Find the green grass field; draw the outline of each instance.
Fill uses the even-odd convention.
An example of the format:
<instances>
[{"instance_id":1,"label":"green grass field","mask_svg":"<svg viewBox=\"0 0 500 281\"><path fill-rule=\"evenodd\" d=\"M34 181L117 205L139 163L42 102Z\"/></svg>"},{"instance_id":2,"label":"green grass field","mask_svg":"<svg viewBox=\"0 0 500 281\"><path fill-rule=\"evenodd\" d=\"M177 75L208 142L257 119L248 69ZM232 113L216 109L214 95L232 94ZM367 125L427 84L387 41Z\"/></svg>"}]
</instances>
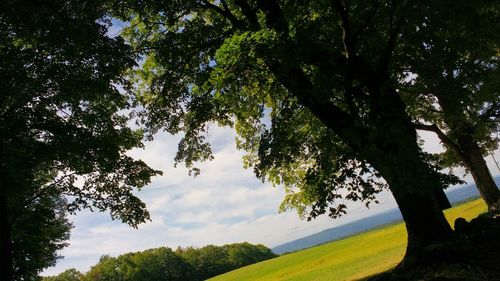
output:
<instances>
[{"instance_id":1,"label":"green grass field","mask_svg":"<svg viewBox=\"0 0 500 281\"><path fill-rule=\"evenodd\" d=\"M278 280L302 280L306 281L323 280L327 281L344 280L357 280L392 268L402 259L406 244L406 233L402 222L347 238L304 250L289 254L270 260L251 265L210 279L211 281ZM469 220L486 211L486 206L482 200L478 199L460 205L446 211L446 216L452 225L457 217L463 217Z\"/></svg>"}]
</instances>

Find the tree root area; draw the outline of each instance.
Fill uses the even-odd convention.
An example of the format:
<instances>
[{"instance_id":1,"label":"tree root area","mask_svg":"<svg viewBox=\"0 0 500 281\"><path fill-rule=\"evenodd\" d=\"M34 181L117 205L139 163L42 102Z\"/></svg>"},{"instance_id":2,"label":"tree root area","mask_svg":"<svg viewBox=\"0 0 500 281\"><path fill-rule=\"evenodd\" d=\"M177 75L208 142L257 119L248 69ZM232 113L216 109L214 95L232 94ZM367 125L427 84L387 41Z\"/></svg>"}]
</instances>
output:
<instances>
[{"instance_id":1,"label":"tree root area","mask_svg":"<svg viewBox=\"0 0 500 281\"><path fill-rule=\"evenodd\" d=\"M368 278L369 281L380 281L384 280L393 281L409 280L430 281L500 281L500 216L496 216L486 213L468 223L465 219L460 218L455 221L455 231L453 236L450 240L438 244L432 245L414 254L405 257L403 261L393 270Z\"/></svg>"}]
</instances>

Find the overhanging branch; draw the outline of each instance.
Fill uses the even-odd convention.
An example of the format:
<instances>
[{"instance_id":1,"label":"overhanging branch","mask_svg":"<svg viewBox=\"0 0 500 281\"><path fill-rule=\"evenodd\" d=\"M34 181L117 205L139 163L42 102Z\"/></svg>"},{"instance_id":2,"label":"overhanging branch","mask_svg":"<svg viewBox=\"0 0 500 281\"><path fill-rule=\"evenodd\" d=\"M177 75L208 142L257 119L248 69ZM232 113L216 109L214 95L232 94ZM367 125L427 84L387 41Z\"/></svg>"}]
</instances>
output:
<instances>
[{"instance_id":1,"label":"overhanging branch","mask_svg":"<svg viewBox=\"0 0 500 281\"><path fill-rule=\"evenodd\" d=\"M451 149L460 155L462 154L462 151L460 147L452 140L435 124L429 125L418 123L414 123L414 127L418 130L428 131L433 132L436 134L443 144Z\"/></svg>"}]
</instances>

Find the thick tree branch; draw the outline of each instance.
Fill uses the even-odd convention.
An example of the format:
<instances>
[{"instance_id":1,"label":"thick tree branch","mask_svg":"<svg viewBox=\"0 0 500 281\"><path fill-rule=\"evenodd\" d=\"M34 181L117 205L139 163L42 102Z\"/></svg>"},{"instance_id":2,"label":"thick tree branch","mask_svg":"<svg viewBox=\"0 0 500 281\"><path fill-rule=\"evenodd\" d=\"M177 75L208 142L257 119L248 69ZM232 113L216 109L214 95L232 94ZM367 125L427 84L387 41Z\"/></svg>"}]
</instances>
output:
<instances>
[{"instance_id":1,"label":"thick tree branch","mask_svg":"<svg viewBox=\"0 0 500 281\"><path fill-rule=\"evenodd\" d=\"M288 29L288 26L285 21L283 17L283 13L277 0L258 0L257 2L259 10L263 11L266 16L266 23L268 27L272 28L281 34L285 33Z\"/></svg>"},{"instance_id":2,"label":"thick tree branch","mask_svg":"<svg viewBox=\"0 0 500 281\"><path fill-rule=\"evenodd\" d=\"M351 28L350 24L349 15L348 5L346 0L334 0L333 5L340 17L343 31L342 37L345 50L346 54L346 57L348 60L356 56L355 44L354 43L353 36L351 33Z\"/></svg>"},{"instance_id":3,"label":"thick tree branch","mask_svg":"<svg viewBox=\"0 0 500 281\"><path fill-rule=\"evenodd\" d=\"M258 10L257 9L250 6L246 0L235 0L234 3L238 6L239 6L246 18L248 19L251 29L257 29L259 28L259 24L256 12Z\"/></svg>"},{"instance_id":4,"label":"thick tree branch","mask_svg":"<svg viewBox=\"0 0 500 281\"><path fill-rule=\"evenodd\" d=\"M436 125L435 124L429 125L418 123L414 123L415 129L420 130L434 132L442 142L445 145L460 155L462 155L462 151L460 147L452 140Z\"/></svg>"},{"instance_id":5,"label":"thick tree branch","mask_svg":"<svg viewBox=\"0 0 500 281\"><path fill-rule=\"evenodd\" d=\"M225 1L222 1L223 9L219 6L214 4L207 0L202 0L202 6L206 8L210 9L216 12L231 22L232 25L238 28L243 29L244 25L241 21L234 16L229 9L226 4Z\"/></svg>"},{"instance_id":6,"label":"thick tree branch","mask_svg":"<svg viewBox=\"0 0 500 281\"><path fill-rule=\"evenodd\" d=\"M285 88L294 96L298 99L301 104L307 108L325 124L330 129L340 136L355 134L360 137L356 139L351 138L344 138L350 141L349 145L354 149L362 147L366 142L363 137L367 135L362 127L357 126L355 121L357 117L347 113L341 109L329 100L321 97L307 76L300 67L296 66L291 68L289 64L285 65L277 61L269 61L269 59L267 64L271 71Z\"/></svg>"},{"instance_id":7,"label":"thick tree branch","mask_svg":"<svg viewBox=\"0 0 500 281\"><path fill-rule=\"evenodd\" d=\"M347 91L351 91L353 80L357 79L361 81L371 89L373 93L378 93L379 81L384 81L377 72L374 71L366 62L362 57L358 56L355 41L355 35L352 34L351 25L349 15L349 5L346 0L333 0L333 5L339 16L340 16L343 33L342 38L345 54L345 61L346 69L344 85ZM369 19L367 23L369 23Z\"/></svg>"},{"instance_id":8,"label":"thick tree branch","mask_svg":"<svg viewBox=\"0 0 500 281\"><path fill-rule=\"evenodd\" d=\"M386 47L380 62L379 65L379 70L383 73L387 73L391 60L395 48L396 48L399 37L403 25L404 19L395 20L396 16L397 5L395 5L391 11L391 15L389 19L389 36L387 40Z\"/></svg>"}]
</instances>

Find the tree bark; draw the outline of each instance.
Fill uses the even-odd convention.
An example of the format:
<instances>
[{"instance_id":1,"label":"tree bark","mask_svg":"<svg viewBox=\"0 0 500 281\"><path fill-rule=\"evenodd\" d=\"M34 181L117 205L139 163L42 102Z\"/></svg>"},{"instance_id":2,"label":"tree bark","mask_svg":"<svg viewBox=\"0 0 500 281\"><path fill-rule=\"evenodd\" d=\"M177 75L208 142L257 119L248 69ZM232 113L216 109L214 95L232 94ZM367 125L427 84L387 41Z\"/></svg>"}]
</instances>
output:
<instances>
[{"instance_id":1,"label":"tree bark","mask_svg":"<svg viewBox=\"0 0 500 281\"><path fill-rule=\"evenodd\" d=\"M12 248L10 229L10 225L7 214L7 198L2 190L0 193L0 281L12 281L12 267L13 265Z\"/></svg>"},{"instance_id":2,"label":"tree bark","mask_svg":"<svg viewBox=\"0 0 500 281\"><path fill-rule=\"evenodd\" d=\"M409 117L405 111L405 107L398 94L393 88L382 85L374 96L371 105L371 120L374 120L372 129L369 135L371 143L366 144L359 148L359 153L376 168L387 182L401 212L406 225L408 240L406 255L410 255L434 243L448 239L452 235L452 230L441 209L450 206L437 173L432 170L422 157L422 153L417 142L417 135Z\"/></svg>"},{"instance_id":3,"label":"tree bark","mask_svg":"<svg viewBox=\"0 0 500 281\"><path fill-rule=\"evenodd\" d=\"M0 281L12 281L13 267L12 240L11 239L11 225L9 221L8 203L7 188L5 185L4 152L4 148L3 144L0 139Z\"/></svg>"},{"instance_id":4,"label":"tree bark","mask_svg":"<svg viewBox=\"0 0 500 281\"><path fill-rule=\"evenodd\" d=\"M408 236L406 252L406 256L410 255L432 244L448 239L452 235L452 230L441 209L439 198L435 195L439 195L443 190L437 178L434 177L428 167L419 161L418 151L415 147L411 149L414 144L406 142L400 142L399 144L395 143L393 150L379 155L378 160L372 160L372 163L388 183L391 191L397 203L404 220ZM409 153L412 149L416 153ZM404 153L399 153L402 151L407 151Z\"/></svg>"},{"instance_id":5,"label":"tree bark","mask_svg":"<svg viewBox=\"0 0 500 281\"><path fill-rule=\"evenodd\" d=\"M436 187L436 188L434 191L434 196L436 197L438 205L440 210L444 210L448 209L452 207L451 203L446 195L443 188L441 187Z\"/></svg>"},{"instance_id":6,"label":"tree bark","mask_svg":"<svg viewBox=\"0 0 500 281\"><path fill-rule=\"evenodd\" d=\"M418 153L408 153L408 149L405 154L398 155L402 148L409 148L413 145L410 143L401 143L391 151L387 151L386 155L380 155L378 160L373 161L374 165L388 183L391 191L397 203L404 220L408 235L406 256L410 255L432 244L448 239L452 235L452 230L441 209L439 198L436 195L443 191L437 178L428 175L432 174L424 164L420 165L417 160L419 158Z\"/></svg>"},{"instance_id":7,"label":"tree bark","mask_svg":"<svg viewBox=\"0 0 500 281\"><path fill-rule=\"evenodd\" d=\"M434 194L418 194L418 192L412 192L408 193L392 191L404 220L408 236L407 241L406 256L414 254L424 248L437 242L444 241L452 236L452 230L440 208ZM392 187L396 184L392 182ZM412 188L407 186L405 188ZM413 188L419 188L415 186Z\"/></svg>"}]
</instances>

